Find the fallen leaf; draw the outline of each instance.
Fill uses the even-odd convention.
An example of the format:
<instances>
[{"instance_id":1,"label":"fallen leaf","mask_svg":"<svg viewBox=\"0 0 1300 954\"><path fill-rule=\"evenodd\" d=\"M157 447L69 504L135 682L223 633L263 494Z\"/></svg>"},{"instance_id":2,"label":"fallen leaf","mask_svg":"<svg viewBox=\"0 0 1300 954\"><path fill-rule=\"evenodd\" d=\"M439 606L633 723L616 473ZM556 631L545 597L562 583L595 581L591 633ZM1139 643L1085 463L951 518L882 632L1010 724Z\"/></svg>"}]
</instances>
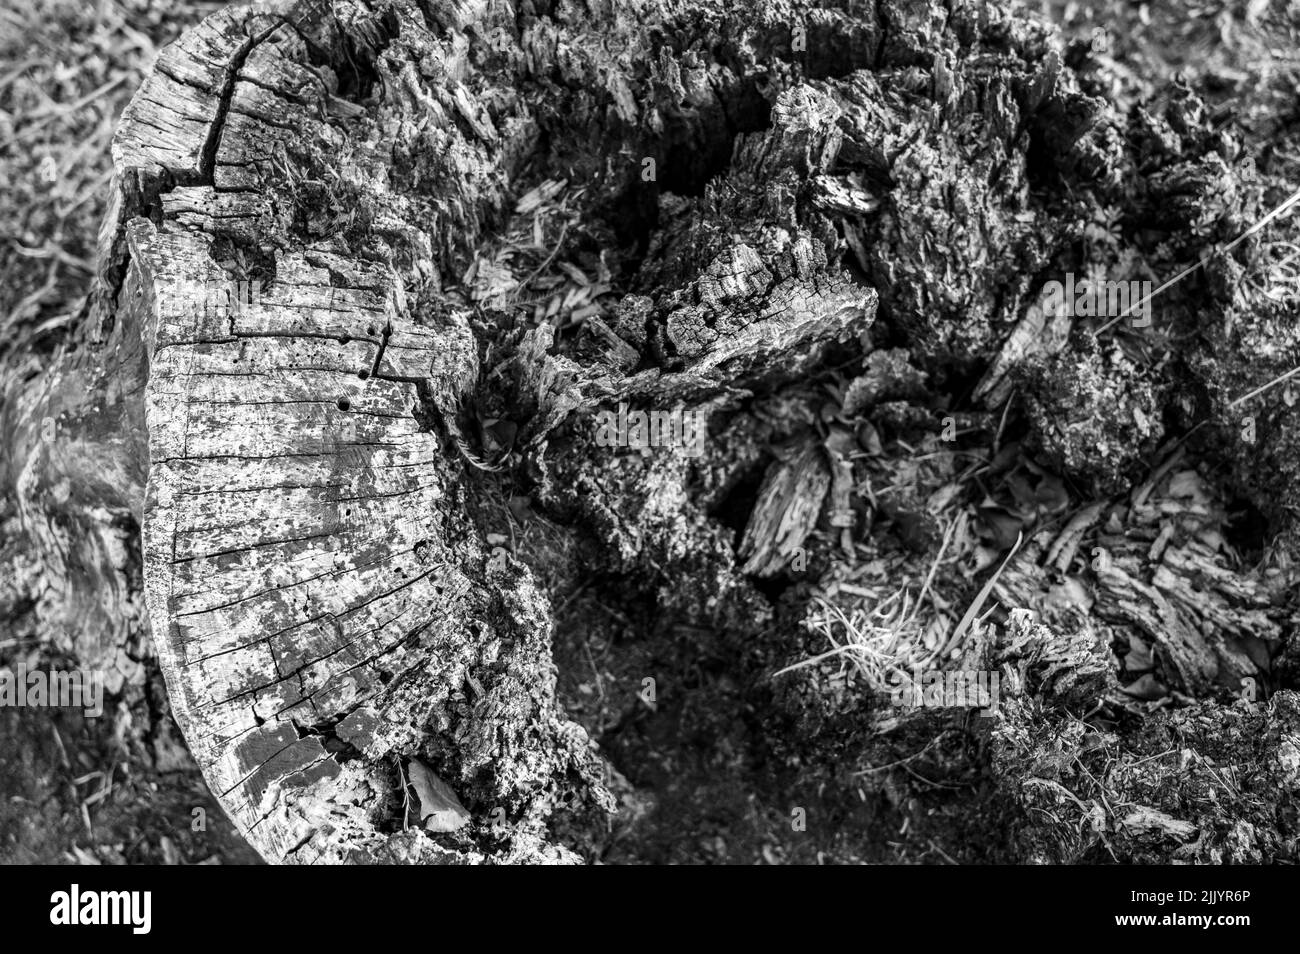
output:
<instances>
[{"instance_id":1,"label":"fallen leaf","mask_svg":"<svg viewBox=\"0 0 1300 954\"><path fill-rule=\"evenodd\" d=\"M1151 674L1147 673L1134 682L1122 688L1124 693L1138 699L1146 701L1153 701L1165 697L1168 693L1168 689Z\"/></svg>"},{"instance_id":2,"label":"fallen leaf","mask_svg":"<svg viewBox=\"0 0 1300 954\"><path fill-rule=\"evenodd\" d=\"M457 830L469 822L470 816L450 787L419 760L412 759L408 766L410 781L415 790L419 803L418 816L425 830L437 832L449 832Z\"/></svg>"},{"instance_id":3,"label":"fallen leaf","mask_svg":"<svg viewBox=\"0 0 1300 954\"><path fill-rule=\"evenodd\" d=\"M1125 669L1130 672L1141 672L1152 669L1155 665L1150 645L1140 637L1133 634L1128 634L1129 651L1124 658Z\"/></svg>"}]
</instances>

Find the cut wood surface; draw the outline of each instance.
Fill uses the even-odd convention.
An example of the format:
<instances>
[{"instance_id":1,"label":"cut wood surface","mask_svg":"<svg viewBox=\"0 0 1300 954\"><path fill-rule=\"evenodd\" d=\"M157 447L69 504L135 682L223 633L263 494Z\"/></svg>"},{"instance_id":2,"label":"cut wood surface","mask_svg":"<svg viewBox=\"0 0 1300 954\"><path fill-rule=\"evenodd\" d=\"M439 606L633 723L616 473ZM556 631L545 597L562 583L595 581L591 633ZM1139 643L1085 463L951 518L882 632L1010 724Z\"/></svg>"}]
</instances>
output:
<instances>
[{"instance_id":1,"label":"cut wood surface","mask_svg":"<svg viewBox=\"0 0 1300 954\"><path fill-rule=\"evenodd\" d=\"M177 719L211 787L251 843L269 860L475 859L481 852L444 850L413 837L380 833L373 824L400 789L389 776L417 752L428 725L442 723L465 782L496 758L485 792L522 824L512 850L521 858L560 858L527 828L551 766L524 749L511 766L512 731L569 734L575 763L586 756L581 736L559 723L545 678L545 625L527 614L536 598L510 582L493 588L457 494L457 470L427 415L448 412L477 376L477 356L465 317L449 309L416 324L402 286L430 267L427 233L384 183L386 159L377 143L357 142L330 122L363 111L340 98L323 50L374 58L392 30L425 31L425 23L379 22L353 6L347 35L327 4L288 4L223 10L168 48L124 115L115 146L117 206L103 234L104 294L117 325L138 335L147 353L148 492L142 515L144 584L152 631ZM364 189L381 238L363 259L342 241L305 242L292 216L321 210L318 174L339 176L340 154L371 163ZM457 197L454 186L438 193L458 214ZM296 186L318 188L297 208ZM364 215L359 198L341 216ZM323 158L316 169L303 168L307 155Z\"/></svg>"}]
</instances>

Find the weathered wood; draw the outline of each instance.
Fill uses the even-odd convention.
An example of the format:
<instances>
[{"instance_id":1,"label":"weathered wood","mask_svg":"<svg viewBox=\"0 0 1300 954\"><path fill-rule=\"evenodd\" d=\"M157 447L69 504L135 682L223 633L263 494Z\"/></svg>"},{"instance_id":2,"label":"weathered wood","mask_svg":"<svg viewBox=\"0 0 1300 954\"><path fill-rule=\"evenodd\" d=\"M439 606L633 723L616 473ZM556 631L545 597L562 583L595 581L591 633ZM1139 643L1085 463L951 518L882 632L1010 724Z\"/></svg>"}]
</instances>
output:
<instances>
[{"instance_id":1,"label":"weathered wood","mask_svg":"<svg viewBox=\"0 0 1300 954\"><path fill-rule=\"evenodd\" d=\"M1212 694L1216 687L1239 693L1248 680L1262 680L1285 635L1266 581L1228 569L1222 550L1226 513L1222 502L1196 471L1170 468L1134 493L1128 503L1096 504L1079 523L1065 527L1053 543L1049 534L1030 542L999 579L995 592L1010 605L1043 610L1051 623L1059 610L1084 611L1119 634L1149 641L1167 662L1166 668L1176 680L1175 688L1197 698ZM1070 574L1075 560L1090 566L1096 577L1096 596L1080 602L1070 588L1054 590L1050 574ZM1085 533L1091 542L1080 548Z\"/></svg>"},{"instance_id":2,"label":"weathered wood","mask_svg":"<svg viewBox=\"0 0 1300 954\"><path fill-rule=\"evenodd\" d=\"M551 692L547 611L526 570L488 557L465 506L465 466L479 463L462 430L461 407L479 378L479 349L462 299L442 293L512 190L511 182L558 122L572 132L590 86L603 89L609 111L593 110L590 131L607 154L658 155L674 184L692 190L710 175L694 161L731 152L731 133L712 124L757 107L748 82L717 58L687 70L671 56L643 69L652 36L629 8L600 12L608 35L599 39L566 14L516 27L513 11L426 9L411 3L273 3L220 12L168 49L125 113L114 146L113 202L101 236L100 272L80 358L67 357L17 409L28 430L52 407L70 434L74 415L45 393L70 389L96 413L81 429L100 438L61 465L72 439L19 453L35 495L70 479L104 500L143 530L139 566L153 639L178 721L213 790L253 845L269 860L568 858L543 838L546 816L562 796L606 806L584 735L559 717ZM641 274L654 301L630 295L616 328L593 321L615 366L583 366L550 351L549 328L536 331L517 349L518 390L534 391L533 444L598 393L664 403L705 400L796 375L834 341L854 339L873 319L875 295L835 269L825 235L800 223L800 181L828 170L841 142L834 99L803 88L778 97L767 127L737 144L731 173L709 186L715 199L688 209L665 192L663 215L683 214L683 227L649 251ZM402 764L430 764L473 819L450 843L385 832L404 798ZM779 3L755 19L722 3L714 14L745 27L743 44L789 29ZM663 79L695 105L669 116L650 90ZM639 163L603 182L593 207L624 192ZM482 844L504 809L512 837ZM42 500L28 522L57 524L57 512ZM119 463L106 470L95 458L117 441ZM572 86L553 88L550 72L563 62ZM114 599L138 601L138 589L119 581ZM97 375L87 384L74 377L78 360ZM673 142L695 142L697 152L670 155Z\"/></svg>"},{"instance_id":3,"label":"weathered wood","mask_svg":"<svg viewBox=\"0 0 1300 954\"><path fill-rule=\"evenodd\" d=\"M365 111L336 98L330 67L313 58L364 59L367 41L382 45L403 27L425 54L437 46L413 4L400 24L350 5L347 34L325 4L280 4L222 11L167 49L125 113L115 142L113 199L101 238L99 288L77 351L6 405L15 439L12 480L49 578L79 584L79 593L52 593L49 600L70 619L125 629L136 622L140 569L153 635L177 719L214 792L253 845L269 860L473 859L485 857L472 838L444 846L375 828L402 800L400 762L420 753L480 808L508 811L515 835L493 853L518 859L565 857L544 845L540 829L556 785L590 786L584 737L559 721L550 697L546 623L527 577L508 567L489 569L459 502L456 468L429 416L447 412L477 375L477 355L462 312L415 297L438 271L418 207L364 176L385 168L387 156L335 127ZM109 631L75 646L87 666L111 670L131 640ZM313 174L351 175L355 201L327 207ZM368 259L337 237L341 219L370 213ZM490 189L457 206L457 180L449 176L444 196L455 213L476 216ZM256 301L232 309L224 289L243 281L257 289ZM142 569L129 554L142 524ZM454 126L444 136L472 152Z\"/></svg>"},{"instance_id":4,"label":"weathered wood","mask_svg":"<svg viewBox=\"0 0 1300 954\"><path fill-rule=\"evenodd\" d=\"M744 572L767 577L790 569L799 549L815 525L831 483L831 473L827 461L827 451L815 441L793 449L787 460L778 460L769 466L740 546L739 555L745 559Z\"/></svg>"},{"instance_id":5,"label":"weathered wood","mask_svg":"<svg viewBox=\"0 0 1300 954\"><path fill-rule=\"evenodd\" d=\"M546 625L526 578L503 567L490 575L476 535L459 508L459 464L443 445L460 397L477 378L477 354L463 313L425 296L438 272L417 204L386 187L379 143L341 128L328 84L310 82L312 47L385 45L401 30L413 50L436 57L437 48L410 6L390 8L391 21L355 6L346 34L319 7L295 6L286 11L292 26L260 8L206 26L230 76L190 185L161 194L162 227L137 217L125 228L131 263L123 298L140 302L151 364L146 399L151 465L143 528L146 596L175 713L210 784L252 842L268 859L309 861L372 858L473 860L484 856L471 839L444 846L375 829L399 793L393 767L418 751L439 766L453 789L477 804L480 828L494 806L508 811L517 829L506 853L521 858L564 857L543 846L540 827L559 772L585 760L583 737L561 724L549 694ZM169 307L168 295L189 279L211 290L247 274L213 262L213 237L275 263L255 304L241 309ZM149 123L154 99L170 104L177 92L164 73L159 89L146 85L127 120ZM357 216L369 216L369 261L338 237ZM457 206L454 182L443 196L457 213L475 217L490 192ZM450 145L476 152L444 116ZM430 742L429 729L448 733L446 742ZM386 121L402 122L400 100ZM525 732L539 747L519 746Z\"/></svg>"}]
</instances>

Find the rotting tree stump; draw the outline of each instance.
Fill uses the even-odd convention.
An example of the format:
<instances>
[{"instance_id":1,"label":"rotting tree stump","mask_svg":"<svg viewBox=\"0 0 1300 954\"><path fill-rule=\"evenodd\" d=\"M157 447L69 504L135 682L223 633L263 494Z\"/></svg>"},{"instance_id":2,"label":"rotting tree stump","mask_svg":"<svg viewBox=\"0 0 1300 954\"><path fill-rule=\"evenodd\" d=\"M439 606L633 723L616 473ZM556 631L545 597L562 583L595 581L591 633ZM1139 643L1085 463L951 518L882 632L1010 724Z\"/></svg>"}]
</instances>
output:
<instances>
[{"instance_id":1,"label":"rotting tree stump","mask_svg":"<svg viewBox=\"0 0 1300 954\"><path fill-rule=\"evenodd\" d=\"M117 671L120 688L143 625L136 574L175 716L215 795L267 860L474 860L492 852L450 849L376 827L375 818L399 816L407 759L429 759L467 800L510 822L504 860L569 858L543 837L551 803L580 796L608 808L585 734L555 710L545 607L526 570L491 564L465 507L460 473L479 462L460 433L461 405L479 379L479 354L466 309L438 294L443 278L501 213L514 175L540 147L557 115L580 125L592 154L638 145L637 106L653 94L635 59L650 43L638 9L601 9L589 25L579 10L520 29L507 7L304 2L232 8L210 17L167 49L123 116L115 141L111 209L102 231L96 288L78 340L50 373L10 401L13 474L25 522L55 582L48 612L78 632L76 650L87 666ZM700 303L674 312L667 333L692 360L668 381L639 380L639 393L684 398L763 374L770 360L867 327L875 294L831 273L807 237L761 236L735 250L732 275L718 270L681 290ZM724 67L695 68L687 109L674 108L665 134L701 151L686 162L725 162L734 114L762 104L751 89L709 87ZM745 293L755 313L732 329L721 328L722 305ZM539 420L553 425L564 397L540 394ZM753 166L789 160L783 143ZM680 73L667 47L664 70Z\"/></svg>"},{"instance_id":2,"label":"rotting tree stump","mask_svg":"<svg viewBox=\"0 0 1300 954\"><path fill-rule=\"evenodd\" d=\"M809 536L828 499L837 533L854 527L847 431L820 436L813 373L863 357L879 305L919 361L977 379L982 415L1001 407L1011 365L1057 347L1034 306L1033 278L1070 244L1070 216L1030 191L1054 175L1101 203L1117 140L1037 26L983 4L852 4L821 10L788 3L499 4L309 0L225 9L169 46L121 119L96 285L76 337L50 372L8 385L5 472L40 564L48 625L72 632L82 664L114 673L109 690L136 679L151 636L177 722L214 793L253 846L269 861L574 861L575 852L554 834L559 810L602 817L613 809L609 778L586 733L557 706L551 649L552 599L527 563L487 543L483 513L506 496L492 475L526 471L543 505L601 541L603 558L630 576L675 562L687 576L667 604L677 616L753 634L769 620L747 575L778 575ZM554 186L561 173L577 184L586 242L632 250L616 268L619 300L609 313L569 327L508 321L512 300L465 294L482 249L527 218L520 194ZM656 458L631 476L610 474L596 454L594 408L624 403L720 415L715 444L693 477L680 459ZM756 469L763 478L736 556L713 516ZM903 428L926 415L867 384L854 396ZM753 396L805 410L774 428L747 418ZM1079 639L1090 686L1105 667ZM1003 582L1009 592L1033 591L1029 573ZM769 464L768 443L791 445Z\"/></svg>"}]
</instances>

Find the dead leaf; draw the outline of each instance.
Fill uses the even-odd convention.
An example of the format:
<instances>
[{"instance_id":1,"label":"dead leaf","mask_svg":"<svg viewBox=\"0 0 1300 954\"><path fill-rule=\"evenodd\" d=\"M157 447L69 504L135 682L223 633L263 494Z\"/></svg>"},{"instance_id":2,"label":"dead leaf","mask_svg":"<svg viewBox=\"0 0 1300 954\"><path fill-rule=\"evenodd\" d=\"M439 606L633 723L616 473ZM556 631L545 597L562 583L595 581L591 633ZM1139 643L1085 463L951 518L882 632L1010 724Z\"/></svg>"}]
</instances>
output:
<instances>
[{"instance_id":1,"label":"dead leaf","mask_svg":"<svg viewBox=\"0 0 1300 954\"><path fill-rule=\"evenodd\" d=\"M982 507L978 509L979 527L982 536L993 541L996 548L1004 550L1012 546L1020 536L1025 525L1015 516L1000 507Z\"/></svg>"},{"instance_id":2,"label":"dead leaf","mask_svg":"<svg viewBox=\"0 0 1300 954\"><path fill-rule=\"evenodd\" d=\"M408 764L409 781L415 790L419 804L417 813L424 829L436 832L449 832L458 830L470 821L470 816L450 787L419 760L413 759Z\"/></svg>"},{"instance_id":3,"label":"dead leaf","mask_svg":"<svg viewBox=\"0 0 1300 954\"><path fill-rule=\"evenodd\" d=\"M1168 695L1168 689L1151 674L1147 673L1128 686L1123 687L1123 692L1132 697L1145 701L1153 701L1163 698Z\"/></svg>"},{"instance_id":4,"label":"dead leaf","mask_svg":"<svg viewBox=\"0 0 1300 954\"><path fill-rule=\"evenodd\" d=\"M1134 634L1128 634L1129 651L1124 658L1125 669L1130 672L1140 672L1151 670L1154 666L1154 660L1150 644L1140 637Z\"/></svg>"}]
</instances>

